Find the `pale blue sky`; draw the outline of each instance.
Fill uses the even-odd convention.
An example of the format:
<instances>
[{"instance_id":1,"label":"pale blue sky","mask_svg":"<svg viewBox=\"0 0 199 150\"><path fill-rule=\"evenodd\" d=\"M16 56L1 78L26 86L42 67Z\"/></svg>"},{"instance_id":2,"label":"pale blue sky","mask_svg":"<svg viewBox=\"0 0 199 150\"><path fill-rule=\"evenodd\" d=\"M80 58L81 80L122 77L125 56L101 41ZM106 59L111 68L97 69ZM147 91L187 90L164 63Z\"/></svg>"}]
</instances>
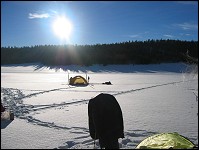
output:
<instances>
[{"instance_id":1,"label":"pale blue sky","mask_svg":"<svg viewBox=\"0 0 199 150\"><path fill-rule=\"evenodd\" d=\"M198 1L134 1L70 1L60 2L52 1L7 1L1 1L1 47L6 46L15 46L19 47L23 46L46 45L72 44L83 45L110 43L129 41L142 41L150 39L171 39L192 41L190 40L198 41ZM52 25L57 16L64 16L72 23L72 29L70 37L64 41L57 37L52 29Z\"/></svg>"}]
</instances>

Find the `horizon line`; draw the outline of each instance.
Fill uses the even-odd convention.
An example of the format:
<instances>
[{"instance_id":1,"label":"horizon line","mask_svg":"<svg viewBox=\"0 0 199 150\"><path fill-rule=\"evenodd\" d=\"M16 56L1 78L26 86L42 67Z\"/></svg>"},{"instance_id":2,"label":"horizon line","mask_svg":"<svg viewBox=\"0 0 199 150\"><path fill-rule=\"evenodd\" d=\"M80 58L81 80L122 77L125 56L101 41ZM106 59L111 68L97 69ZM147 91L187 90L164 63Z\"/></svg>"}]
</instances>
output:
<instances>
[{"instance_id":1,"label":"horizon line","mask_svg":"<svg viewBox=\"0 0 199 150\"><path fill-rule=\"evenodd\" d=\"M133 42L143 42L147 41L151 40L150 41L154 40L155 41L160 40L158 41L163 40L177 41L190 42L198 42L198 40L187 40L171 39L149 39L145 40L131 40L120 42L108 43L104 43L88 44L60 44L54 45L48 44L36 45L38 44L26 46L1 46L1 48L10 48L8 47L14 48L12 47L17 48L29 47L42 46L90 46L101 45L108 44L106 45L111 44L121 43L130 42L128 41Z\"/></svg>"}]
</instances>

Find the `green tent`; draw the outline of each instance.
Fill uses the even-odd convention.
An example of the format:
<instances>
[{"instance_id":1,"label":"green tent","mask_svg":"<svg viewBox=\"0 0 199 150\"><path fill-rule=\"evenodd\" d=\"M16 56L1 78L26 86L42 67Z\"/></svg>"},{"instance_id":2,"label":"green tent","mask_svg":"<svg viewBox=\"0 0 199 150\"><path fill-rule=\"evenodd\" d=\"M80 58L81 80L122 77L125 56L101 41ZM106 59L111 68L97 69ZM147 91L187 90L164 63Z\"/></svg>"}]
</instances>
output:
<instances>
[{"instance_id":1,"label":"green tent","mask_svg":"<svg viewBox=\"0 0 199 150\"><path fill-rule=\"evenodd\" d=\"M189 140L181 135L177 134L179 133L173 132L175 133L166 133L156 134L145 139L135 148L138 149L191 149L195 147L195 145Z\"/></svg>"}]
</instances>

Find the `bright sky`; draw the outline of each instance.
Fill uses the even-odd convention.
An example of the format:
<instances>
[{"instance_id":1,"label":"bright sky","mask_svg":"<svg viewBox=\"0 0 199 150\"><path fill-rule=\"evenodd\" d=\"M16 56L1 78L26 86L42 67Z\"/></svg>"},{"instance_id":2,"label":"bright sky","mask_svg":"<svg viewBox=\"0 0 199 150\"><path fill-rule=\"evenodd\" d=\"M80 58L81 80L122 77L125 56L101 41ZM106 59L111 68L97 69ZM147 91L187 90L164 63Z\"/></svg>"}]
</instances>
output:
<instances>
[{"instance_id":1,"label":"bright sky","mask_svg":"<svg viewBox=\"0 0 199 150\"><path fill-rule=\"evenodd\" d=\"M150 39L174 39L192 41L190 40L198 41L198 1L143 1L83 1L64 1L66 2L58 1L38 1L40 2L32 1L3 1L1 4L1 47L6 46L15 46L19 47L24 46L45 45L73 44L81 45L90 44L88 45L100 43L100 44L130 41L136 41L134 40L142 41Z\"/></svg>"}]
</instances>

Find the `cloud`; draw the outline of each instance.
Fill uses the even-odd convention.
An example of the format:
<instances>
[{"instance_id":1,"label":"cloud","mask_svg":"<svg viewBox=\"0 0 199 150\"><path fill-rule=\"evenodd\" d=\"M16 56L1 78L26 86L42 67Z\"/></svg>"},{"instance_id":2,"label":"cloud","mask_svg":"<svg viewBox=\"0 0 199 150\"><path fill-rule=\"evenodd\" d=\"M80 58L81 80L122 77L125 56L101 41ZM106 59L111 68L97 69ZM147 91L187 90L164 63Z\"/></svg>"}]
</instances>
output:
<instances>
[{"instance_id":1,"label":"cloud","mask_svg":"<svg viewBox=\"0 0 199 150\"><path fill-rule=\"evenodd\" d=\"M188 33L181 33L178 35L183 36L192 36L192 34Z\"/></svg>"},{"instance_id":2,"label":"cloud","mask_svg":"<svg viewBox=\"0 0 199 150\"><path fill-rule=\"evenodd\" d=\"M141 36L137 34L136 34L134 35L129 35L130 38L137 38Z\"/></svg>"},{"instance_id":3,"label":"cloud","mask_svg":"<svg viewBox=\"0 0 199 150\"><path fill-rule=\"evenodd\" d=\"M133 38L142 38L142 37L147 35L145 34L149 34L149 31L147 31L140 33L136 34L128 35L128 37Z\"/></svg>"},{"instance_id":4,"label":"cloud","mask_svg":"<svg viewBox=\"0 0 199 150\"><path fill-rule=\"evenodd\" d=\"M47 13L40 14L36 13L29 13L29 17L27 18L32 19L39 18L40 19L45 18L49 18L51 16Z\"/></svg>"},{"instance_id":5,"label":"cloud","mask_svg":"<svg viewBox=\"0 0 199 150\"><path fill-rule=\"evenodd\" d=\"M174 24L174 26L176 26L184 30L198 30L198 25L196 24L187 23L183 23L181 24Z\"/></svg>"},{"instance_id":6,"label":"cloud","mask_svg":"<svg viewBox=\"0 0 199 150\"><path fill-rule=\"evenodd\" d=\"M176 3L187 5L198 5L198 1L179 1Z\"/></svg>"},{"instance_id":7,"label":"cloud","mask_svg":"<svg viewBox=\"0 0 199 150\"><path fill-rule=\"evenodd\" d=\"M168 38L174 38L174 36L172 35L164 34L166 35L162 35Z\"/></svg>"}]
</instances>

